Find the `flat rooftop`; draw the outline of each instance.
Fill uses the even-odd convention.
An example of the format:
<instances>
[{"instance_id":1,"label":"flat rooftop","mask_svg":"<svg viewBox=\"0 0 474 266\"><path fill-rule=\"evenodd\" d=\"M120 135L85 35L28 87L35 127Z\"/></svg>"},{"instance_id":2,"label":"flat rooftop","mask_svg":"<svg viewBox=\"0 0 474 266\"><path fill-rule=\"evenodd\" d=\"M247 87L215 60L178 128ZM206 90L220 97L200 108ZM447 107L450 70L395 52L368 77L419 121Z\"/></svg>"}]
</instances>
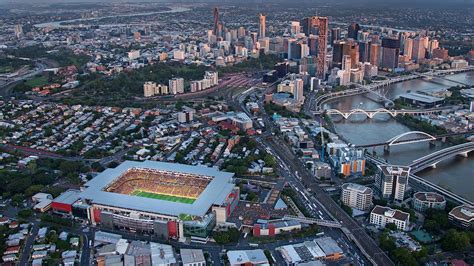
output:
<instances>
[{"instance_id":1,"label":"flat rooftop","mask_svg":"<svg viewBox=\"0 0 474 266\"><path fill-rule=\"evenodd\" d=\"M111 168L107 169L85 184L85 189L80 196L82 199L89 200L94 204L110 206L121 208L166 215L177 216L181 214L185 214L197 216L204 216L213 205L222 205L226 200L227 196L231 193L235 186L233 182L234 173L223 172L216 169L203 166L195 166L180 164L151 161L138 162L134 161L126 161L115 168ZM136 196L105 191L105 188L130 168L152 169L172 172L208 176L212 177L212 179L204 190L192 204Z\"/></svg>"},{"instance_id":2,"label":"flat rooftop","mask_svg":"<svg viewBox=\"0 0 474 266\"><path fill-rule=\"evenodd\" d=\"M444 100L444 98L441 98L428 95L416 92L412 92L410 93L406 93L399 96L406 99L412 100L423 103L432 104L434 104L440 102Z\"/></svg>"}]
</instances>

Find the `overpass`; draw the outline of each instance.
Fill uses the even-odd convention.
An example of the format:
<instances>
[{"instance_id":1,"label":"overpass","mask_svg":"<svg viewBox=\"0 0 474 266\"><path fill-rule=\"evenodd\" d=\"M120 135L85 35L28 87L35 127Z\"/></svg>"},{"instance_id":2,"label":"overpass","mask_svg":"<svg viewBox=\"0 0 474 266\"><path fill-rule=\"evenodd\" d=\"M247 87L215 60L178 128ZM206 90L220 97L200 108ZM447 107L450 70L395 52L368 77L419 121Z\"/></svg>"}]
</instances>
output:
<instances>
[{"instance_id":1,"label":"overpass","mask_svg":"<svg viewBox=\"0 0 474 266\"><path fill-rule=\"evenodd\" d=\"M312 218L308 217L304 217L289 215L285 215L284 218L285 219L295 220L303 223L312 224L316 224L319 226L336 228L340 228L342 227L340 223L335 221L329 220L325 220Z\"/></svg>"},{"instance_id":2,"label":"overpass","mask_svg":"<svg viewBox=\"0 0 474 266\"><path fill-rule=\"evenodd\" d=\"M422 115L440 113L448 108L421 109L417 110L402 110L390 109L380 108L373 110L365 110L356 108L351 110L343 111L335 109L328 109L322 112L331 115L341 115L344 119L348 119L351 116L355 114L365 114L371 120L375 115L380 114L388 114L392 117L396 117L398 115Z\"/></svg>"},{"instance_id":3,"label":"overpass","mask_svg":"<svg viewBox=\"0 0 474 266\"><path fill-rule=\"evenodd\" d=\"M348 96L353 96L367 93L368 92L361 88L358 88L354 89L350 89L342 91L327 93L320 96L315 99L316 112L315 113L317 114L322 113L323 105L328 102L336 99Z\"/></svg>"},{"instance_id":4,"label":"overpass","mask_svg":"<svg viewBox=\"0 0 474 266\"><path fill-rule=\"evenodd\" d=\"M408 180L409 184L412 188L418 187L420 191L425 191L427 190L436 192L442 195L451 200L460 204L474 205L474 203L448 190L437 185L418 176L410 172ZM387 165L388 163L379 158L378 158L366 153L366 159L371 162L377 165Z\"/></svg>"},{"instance_id":5,"label":"overpass","mask_svg":"<svg viewBox=\"0 0 474 266\"><path fill-rule=\"evenodd\" d=\"M432 166L434 169L439 162L449 158L457 155L461 155L468 158L468 153L474 151L474 142L469 142L458 145L446 148L435 152L420 158L413 161L413 163L409 165L412 173L416 173L425 169Z\"/></svg>"},{"instance_id":6,"label":"overpass","mask_svg":"<svg viewBox=\"0 0 474 266\"><path fill-rule=\"evenodd\" d=\"M355 147L360 148L367 148L380 146L384 146L385 150L389 151L389 147L394 146L414 143L425 142L429 142L434 141L440 139L444 141L447 137L460 136L466 136L474 134L474 130L464 132L450 133L439 135L434 136L424 132L420 131L412 131L403 133L393 137L390 139L384 142L375 143L369 144L355 145ZM410 136L412 135L416 136L416 137L405 139L406 136Z\"/></svg>"},{"instance_id":7,"label":"overpass","mask_svg":"<svg viewBox=\"0 0 474 266\"><path fill-rule=\"evenodd\" d=\"M433 74L421 73L416 73L414 74L425 78L430 79L434 78L443 80L458 84L458 85L465 86L470 86L472 85L468 84L458 81L450 79L447 78L440 75L437 75L432 72L428 72Z\"/></svg>"},{"instance_id":8,"label":"overpass","mask_svg":"<svg viewBox=\"0 0 474 266\"><path fill-rule=\"evenodd\" d=\"M458 84L462 86L472 86L472 84L468 84L458 81L446 78L445 75L449 75L457 73L467 72L470 71L474 71L474 66L468 66L468 67L460 69L459 69L437 70L423 73L415 72L414 75L415 75L429 79L435 78L448 81L454 83Z\"/></svg>"}]
</instances>

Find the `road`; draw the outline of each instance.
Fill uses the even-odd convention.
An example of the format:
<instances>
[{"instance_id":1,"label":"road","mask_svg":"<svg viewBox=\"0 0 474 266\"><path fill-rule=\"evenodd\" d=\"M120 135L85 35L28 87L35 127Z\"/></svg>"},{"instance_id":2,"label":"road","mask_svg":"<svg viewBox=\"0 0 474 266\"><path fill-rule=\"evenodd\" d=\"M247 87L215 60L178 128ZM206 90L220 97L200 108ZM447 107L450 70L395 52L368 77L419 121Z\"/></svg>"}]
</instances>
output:
<instances>
[{"instance_id":1,"label":"road","mask_svg":"<svg viewBox=\"0 0 474 266\"><path fill-rule=\"evenodd\" d=\"M32 228L26 239L26 240L23 246L22 253L21 253L19 265L28 265L30 256L34 242L39 230L39 225L40 221L38 220L33 220L32 223Z\"/></svg>"},{"instance_id":2,"label":"road","mask_svg":"<svg viewBox=\"0 0 474 266\"><path fill-rule=\"evenodd\" d=\"M46 67L47 67L44 63L40 62L36 62L36 64L35 69L27 73L20 76L14 78L4 83L0 84L0 96L7 97L11 96L11 90L14 86L15 85L23 80L29 79L29 78L33 77L38 74L41 74Z\"/></svg>"},{"instance_id":3,"label":"road","mask_svg":"<svg viewBox=\"0 0 474 266\"><path fill-rule=\"evenodd\" d=\"M324 192L314 180L315 180L297 158L284 143L282 139L276 139L276 137L271 138L263 138L262 142L273 150L280 160L290 169L290 173L297 173L301 177L301 181L293 174L286 176L291 182L305 189L311 189L311 193L313 197L310 197L314 204L321 206L333 217L342 224L343 227L347 229L373 262L378 265L395 265L388 257L378 246L375 242L365 231L365 229L358 225L329 195Z\"/></svg>"}]
</instances>

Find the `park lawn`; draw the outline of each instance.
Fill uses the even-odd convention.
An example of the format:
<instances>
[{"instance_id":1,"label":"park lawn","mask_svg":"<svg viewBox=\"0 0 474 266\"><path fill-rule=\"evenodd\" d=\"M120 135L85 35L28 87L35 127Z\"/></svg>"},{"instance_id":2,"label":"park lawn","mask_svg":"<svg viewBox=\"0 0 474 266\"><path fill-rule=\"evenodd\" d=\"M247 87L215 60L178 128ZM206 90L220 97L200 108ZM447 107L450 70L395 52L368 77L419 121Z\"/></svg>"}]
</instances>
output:
<instances>
[{"instance_id":1,"label":"park lawn","mask_svg":"<svg viewBox=\"0 0 474 266\"><path fill-rule=\"evenodd\" d=\"M132 195L136 196L149 198L163 200L175 202L185 203L186 204L190 204L194 203L195 199L180 197L168 195L159 194L155 193L147 192L139 190L134 190L136 191L132 192Z\"/></svg>"},{"instance_id":2,"label":"park lawn","mask_svg":"<svg viewBox=\"0 0 474 266\"><path fill-rule=\"evenodd\" d=\"M34 77L34 78L27 81L26 80L26 85L27 85L31 87L38 87L43 86L49 83L47 77L41 76L36 76L38 77Z\"/></svg>"}]
</instances>

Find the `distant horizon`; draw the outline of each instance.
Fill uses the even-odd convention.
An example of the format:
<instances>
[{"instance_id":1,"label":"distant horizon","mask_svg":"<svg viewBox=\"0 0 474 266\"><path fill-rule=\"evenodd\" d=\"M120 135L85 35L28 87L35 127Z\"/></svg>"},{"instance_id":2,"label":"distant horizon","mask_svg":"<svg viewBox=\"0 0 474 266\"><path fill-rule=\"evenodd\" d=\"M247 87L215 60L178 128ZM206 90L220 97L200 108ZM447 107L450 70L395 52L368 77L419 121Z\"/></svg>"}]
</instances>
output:
<instances>
[{"instance_id":1,"label":"distant horizon","mask_svg":"<svg viewBox=\"0 0 474 266\"><path fill-rule=\"evenodd\" d=\"M376 5L380 6L391 5L395 7L403 7L400 5L413 6L417 6L429 4L430 7L441 6L439 7L446 6L474 6L474 0L416 0L412 1L408 0L400 0L395 2L388 0L334 0L328 1L324 0L180 0L176 1L162 0L146 0L136 1L128 0L130 1L116 0L36 0L32 3L31 0L0 0L0 5L6 4L51 4L66 3L70 4L75 3L89 3L94 2L111 3L115 2L130 3L144 3L148 2L163 3L173 3L177 4L184 3L194 3L211 4L216 3L224 5L236 3L257 4L304 4L304 5L311 4L319 4L323 3L328 4L345 4L349 6L355 5L366 4Z\"/></svg>"}]
</instances>

